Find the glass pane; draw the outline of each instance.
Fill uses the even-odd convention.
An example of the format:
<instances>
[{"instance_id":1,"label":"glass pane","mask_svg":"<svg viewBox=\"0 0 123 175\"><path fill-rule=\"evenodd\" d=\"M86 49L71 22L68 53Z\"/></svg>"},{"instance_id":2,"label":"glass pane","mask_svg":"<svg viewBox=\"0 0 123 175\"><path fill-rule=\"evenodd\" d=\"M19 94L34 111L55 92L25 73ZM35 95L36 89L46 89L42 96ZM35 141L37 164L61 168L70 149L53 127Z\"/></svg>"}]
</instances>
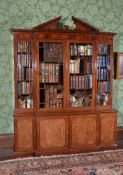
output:
<instances>
[{"instance_id":1,"label":"glass pane","mask_svg":"<svg viewBox=\"0 0 123 175\"><path fill-rule=\"evenodd\" d=\"M75 43L71 43L70 46L70 64L69 68L70 74L70 106L73 107L84 107L91 106L92 104L92 46L91 44Z\"/></svg>"},{"instance_id":2,"label":"glass pane","mask_svg":"<svg viewBox=\"0 0 123 175\"><path fill-rule=\"evenodd\" d=\"M40 86L39 84L40 90L39 94L40 98L40 108L59 108L63 107L63 45L62 43L52 42L44 42L46 43L40 42L39 45L39 53L40 71Z\"/></svg>"},{"instance_id":3,"label":"glass pane","mask_svg":"<svg viewBox=\"0 0 123 175\"><path fill-rule=\"evenodd\" d=\"M17 76L18 100L18 107L21 108L33 108L33 78L32 61L32 44L31 42L23 41L18 41L17 44Z\"/></svg>"},{"instance_id":4,"label":"glass pane","mask_svg":"<svg viewBox=\"0 0 123 175\"><path fill-rule=\"evenodd\" d=\"M102 105L104 106L109 104L109 100L110 88L110 45L102 44L100 45L99 45L98 49L97 66L97 101L96 99L97 105Z\"/></svg>"}]
</instances>

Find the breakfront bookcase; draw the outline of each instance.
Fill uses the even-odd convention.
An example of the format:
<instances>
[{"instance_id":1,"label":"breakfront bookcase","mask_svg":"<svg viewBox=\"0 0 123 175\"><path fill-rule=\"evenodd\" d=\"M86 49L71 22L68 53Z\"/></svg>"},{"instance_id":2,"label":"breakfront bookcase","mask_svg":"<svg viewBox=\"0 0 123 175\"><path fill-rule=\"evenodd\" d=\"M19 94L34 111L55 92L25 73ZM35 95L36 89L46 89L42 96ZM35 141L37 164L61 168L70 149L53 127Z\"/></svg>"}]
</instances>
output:
<instances>
[{"instance_id":1,"label":"breakfront bookcase","mask_svg":"<svg viewBox=\"0 0 123 175\"><path fill-rule=\"evenodd\" d=\"M73 153L86 152L98 150L108 149L116 147L116 137L117 115L116 110L112 109L112 78L113 46L113 37L116 33L104 32L100 32L99 30L75 17L71 16L76 28L73 29L66 25L63 26L60 22L61 16L30 29L11 29L14 37L14 46L15 96L14 125L14 150L15 156L31 156L59 154Z\"/></svg>"}]
</instances>

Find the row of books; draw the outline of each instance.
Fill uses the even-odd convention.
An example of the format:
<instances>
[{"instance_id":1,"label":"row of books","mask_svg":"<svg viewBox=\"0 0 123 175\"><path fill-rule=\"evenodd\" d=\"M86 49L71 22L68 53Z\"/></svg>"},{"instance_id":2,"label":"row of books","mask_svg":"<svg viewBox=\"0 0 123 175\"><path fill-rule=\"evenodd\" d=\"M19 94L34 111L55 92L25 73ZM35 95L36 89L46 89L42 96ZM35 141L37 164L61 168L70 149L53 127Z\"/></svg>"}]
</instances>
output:
<instances>
[{"instance_id":1,"label":"row of books","mask_svg":"<svg viewBox=\"0 0 123 175\"><path fill-rule=\"evenodd\" d=\"M88 56L92 55L92 45L88 44L87 45L79 44L71 44L70 47L70 56L80 56L87 55Z\"/></svg>"},{"instance_id":2,"label":"row of books","mask_svg":"<svg viewBox=\"0 0 123 175\"><path fill-rule=\"evenodd\" d=\"M21 108L33 108L33 99L29 97L24 97L26 98L18 98L18 107Z\"/></svg>"},{"instance_id":3,"label":"row of books","mask_svg":"<svg viewBox=\"0 0 123 175\"><path fill-rule=\"evenodd\" d=\"M24 82L19 82L18 85L18 94L22 94L20 95L25 94L32 94L32 90L33 86L32 82L26 82L22 81Z\"/></svg>"},{"instance_id":4,"label":"row of books","mask_svg":"<svg viewBox=\"0 0 123 175\"><path fill-rule=\"evenodd\" d=\"M59 79L59 64L47 63L41 63L40 66L40 82L45 83L43 82L48 83L58 83Z\"/></svg>"},{"instance_id":5,"label":"row of books","mask_svg":"<svg viewBox=\"0 0 123 175\"><path fill-rule=\"evenodd\" d=\"M45 93L45 107L48 108L56 108L63 107L63 90L61 85L61 87L55 86L48 86L50 87L46 88Z\"/></svg>"},{"instance_id":6,"label":"row of books","mask_svg":"<svg viewBox=\"0 0 123 175\"><path fill-rule=\"evenodd\" d=\"M32 51L32 43L27 41L18 41L17 46L17 52L24 53L22 52L27 53L31 53Z\"/></svg>"},{"instance_id":7,"label":"row of books","mask_svg":"<svg viewBox=\"0 0 123 175\"><path fill-rule=\"evenodd\" d=\"M103 56L103 54L110 55L110 46L106 44L101 44L98 48L98 54L102 54Z\"/></svg>"},{"instance_id":8,"label":"row of books","mask_svg":"<svg viewBox=\"0 0 123 175\"><path fill-rule=\"evenodd\" d=\"M110 81L106 81L102 82L98 82L98 83L97 87L98 85L97 89L98 87L98 92L110 92Z\"/></svg>"},{"instance_id":9,"label":"row of books","mask_svg":"<svg viewBox=\"0 0 123 175\"><path fill-rule=\"evenodd\" d=\"M70 88L73 89L88 89L92 88L92 75L71 75L70 78Z\"/></svg>"},{"instance_id":10,"label":"row of books","mask_svg":"<svg viewBox=\"0 0 123 175\"><path fill-rule=\"evenodd\" d=\"M109 70L106 68L98 68L97 71L97 78L99 81L102 80L110 80L110 70Z\"/></svg>"},{"instance_id":11,"label":"row of books","mask_svg":"<svg viewBox=\"0 0 123 175\"><path fill-rule=\"evenodd\" d=\"M32 72L32 68L24 67L18 66L18 81L23 80L32 80L33 73Z\"/></svg>"},{"instance_id":12,"label":"row of books","mask_svg":"<svg viewBox=\"0 0 123 175\"><path fill-rule=\"evenodd\" d=\"M100 67L106 67L110 68L110 56L100 55L97 57L97 66Z\"/></svg>"},{"instance_id":13,"label":"row of books","mask_svg":"<svg viewBox=\"0 0 123 175\"><path fill-rule=\"evenodd\" d=\"M69 66L70 73L80 73L80 59L76 59L78 60L70 60L70 68Z\"/></svg>"},{"instance_id":14,"label":"row of books","mask_svg":"<svg viewBox=\"0 0 123 175\"><path fill-rule=\"evenodd\" d=\"M92 72L92 59L90 60L86 59L88 60L77 58L79 59L73 60L71 58L70 62L70 66L69 67L70 73L74 73L74 74L78 73L82 73L91 74Z\"/></svg>"},{"instance_id":15,"label":"row of books","mask_svg":"<svg viewBox=\"0 0 123 175\"><path fill-rule=\"evenodd\" d=\"M46 100L45 107L48 108L58 108L63 107L63 98L47 98Z\"/></svg>"},{"instance_id":16,"label":"row of books","mask_svg":"<svg viewBox=\"0 0 123 175\"><path fill-rule=\"evenodd\" d=\"M32 55L30 54L19 54L17 55L18 63L19 66L32 67Z\"/></svg>"}]
</instances>

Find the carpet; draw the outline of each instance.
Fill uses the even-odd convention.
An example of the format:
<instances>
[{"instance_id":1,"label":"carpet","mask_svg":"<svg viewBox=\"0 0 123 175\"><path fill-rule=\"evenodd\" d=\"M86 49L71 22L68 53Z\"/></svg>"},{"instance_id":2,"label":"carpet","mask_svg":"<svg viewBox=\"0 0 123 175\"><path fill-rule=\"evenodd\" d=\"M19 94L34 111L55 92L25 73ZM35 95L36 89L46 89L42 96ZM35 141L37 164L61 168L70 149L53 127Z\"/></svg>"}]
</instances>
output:
<instances>
[{"instance_id":1,"label":"carpet","mask_svg":"<svg viewBox=\"0 0 123 175\"><path fill-rule=\"evenodd\" d=\"M123 149L118 149L120 150L115 150L99 152L89 153L76 154L68 155L48 156L35 157L14 159L12 160L0 161L0 175L123 175Z\"/></svg>"}]
</instances>

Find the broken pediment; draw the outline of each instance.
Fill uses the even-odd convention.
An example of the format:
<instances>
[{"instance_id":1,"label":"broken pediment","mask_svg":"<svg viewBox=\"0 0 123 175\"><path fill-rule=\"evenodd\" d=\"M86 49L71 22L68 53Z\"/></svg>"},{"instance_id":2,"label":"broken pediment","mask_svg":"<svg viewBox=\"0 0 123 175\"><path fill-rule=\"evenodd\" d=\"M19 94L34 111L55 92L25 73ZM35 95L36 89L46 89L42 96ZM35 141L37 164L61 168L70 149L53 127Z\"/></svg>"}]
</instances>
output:
<instances>
[{"instance_id":1,"label":"broken pediment","mask_svg":"<svg viewBox=\"0 0 123 175\"><path fill-rule=\"evenodd\" d=\"M70 27L66 25L64 26L61 25L60 20L61 20L61 16L60 16L58 17L57 17L53 19L41 24L37 26L32 29L34 31L49 30L72 30L69 28ZM75 29L72 29L78 31L83 31L88 32L86 31L91 32L99 32L99 30L92 26L73 16L71 17L75 25ZM60 27L62 26L62 28Z\"/></svg>"},{"instance_id":2,"label":"broken pediment","mask_svg":"<svg viewBox=\"0 0 123 175\"><path fill-rule=\"evenodd\" d=\"M75 27L76 28L72 29L67 25L63 25L60 20L61 20L61 16L59 16L55 18L41 24L36 26L31 29L11 29L11 32L19 31L36 32L45 31L43 30L48 31L65 31L70 32L68 31L73 32L71 31L75 32L73 31L79 32L77 31L82 32L90 32L94 33L99 32L99 30L87 23L73 16L71 17L73 22L74 22L75 26Z\"/></svg>"}]
</instances>

